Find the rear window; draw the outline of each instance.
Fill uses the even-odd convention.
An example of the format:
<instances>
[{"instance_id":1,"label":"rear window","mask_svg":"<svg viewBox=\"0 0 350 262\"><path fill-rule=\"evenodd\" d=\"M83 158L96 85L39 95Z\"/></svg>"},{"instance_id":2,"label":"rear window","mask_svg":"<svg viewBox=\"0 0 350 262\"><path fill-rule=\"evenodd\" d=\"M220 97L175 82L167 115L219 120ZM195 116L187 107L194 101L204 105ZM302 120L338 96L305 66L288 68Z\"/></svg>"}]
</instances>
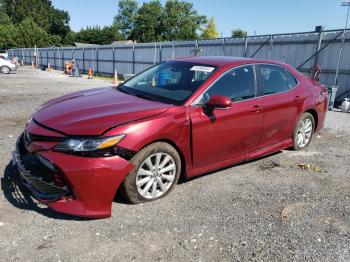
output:
<instances>
[{"instance_id":1,"label":"rear window","mask_svg":"<svg viewBox=\"0 0 350 262\"><path fill-rule=\"evenodd\" d=\"M295 87L298 83L296 79L291 73L286 70L286 75L288 88L291 89Z\"/></svg>"},{"instance_id":2,"label":"rear window","mask_svg":"<svg viewBox=\"0 0 350 262\"><path fill-rule=\"evenodd\" d=\"M259 86L262 87L263 91L263 95L267 95L272 94L284 92L289 90L290 88L287 80L286 71L285 69L279 66L269 65L259 65L258 68L258 72L260 76L259 82ZM291 81L291 84L293 84L293 81Z\"/></svg>"}]
</instances>

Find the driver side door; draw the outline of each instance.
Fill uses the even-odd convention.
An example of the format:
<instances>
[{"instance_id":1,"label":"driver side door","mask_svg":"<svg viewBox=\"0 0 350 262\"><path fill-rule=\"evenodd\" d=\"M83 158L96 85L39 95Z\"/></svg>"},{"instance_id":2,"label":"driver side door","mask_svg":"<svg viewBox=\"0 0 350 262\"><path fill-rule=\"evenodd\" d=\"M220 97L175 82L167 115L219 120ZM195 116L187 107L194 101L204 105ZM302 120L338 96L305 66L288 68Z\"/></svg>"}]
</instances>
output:
<instances>
[{"instance_id":1,"label":"driver side door","mask_svg":"<svg viewBox=\"0 0 350 262\"><path fill-rule=\"evenodd\" d=\"M228 71L221 76L206 90L194 105L190 108L190 114L192 126L193 169L206 169L212 167L218 166L218 162L224 161L227 164L245 160L248 152L256 150L262 126L262 115L261 108L256 97L256 81L254 65L248 65L235 68ZM222 95L230 98L233 103L231 107L227 109L215 109L211 110L205 107L205 103L214 95Z\"/></svg>"}]
</instances>

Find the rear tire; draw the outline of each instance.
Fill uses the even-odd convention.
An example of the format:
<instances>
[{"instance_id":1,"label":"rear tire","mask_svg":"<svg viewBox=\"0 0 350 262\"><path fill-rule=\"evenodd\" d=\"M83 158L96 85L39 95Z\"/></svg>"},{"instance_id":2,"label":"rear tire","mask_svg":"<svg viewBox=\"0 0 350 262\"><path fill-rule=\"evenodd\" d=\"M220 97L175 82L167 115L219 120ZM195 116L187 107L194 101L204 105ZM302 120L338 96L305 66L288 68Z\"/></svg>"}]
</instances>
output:
<instances>
[{"instance_id":1,"label":"rear tire","mask_svg":"<svg viewBox=\"0 0 350 262\"><path fill-rule=\"evenodd\" d=\"M295 129L293 133L293 149L296 150L301 150L307 147L310 143L312 139L314 133L315 127L315 121L313 117L310 113L303 113L301 117L298 121L296 125Z\"/></svg>"},{"instance_id":2,"label":"rear tire","mask_svg":"<svg viewBox=\"0 0 350 262\"><path fill-rule=\"evenodd\" d=\"M11 70L8 66L1 66L0 69L1 73L5 74L9 74Z\"/></svg>"},{"instance_id":3,"label":"rear tire","mask_svg":"<svg viewBox=\"0 0 350 262\"><path fill-rule=\"evenodd\" d=\"M126 200L131 203L136 204L157 200L158 199L164 197L169 194L178 181L181 171L181 160L179 155L175 148L166 143L161 142L157 142L147 146L140 151L130 160L135 166L121 184L121 192Z\"/></svg>"}]
</instances>

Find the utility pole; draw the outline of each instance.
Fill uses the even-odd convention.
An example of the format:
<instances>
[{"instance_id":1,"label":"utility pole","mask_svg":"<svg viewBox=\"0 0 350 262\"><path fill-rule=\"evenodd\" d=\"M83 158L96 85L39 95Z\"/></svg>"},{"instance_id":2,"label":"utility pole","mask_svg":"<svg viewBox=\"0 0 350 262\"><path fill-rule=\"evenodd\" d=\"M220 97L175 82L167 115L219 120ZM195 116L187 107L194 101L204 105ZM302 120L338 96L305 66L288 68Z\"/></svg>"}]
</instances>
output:
<instances>
[{"instance_id":1,"label":"utility pole","mask_svg":"<svg viewBox=\"0 0 350 262\"><path fill-rule=\"evenodd\" d=\"M348 22L350 7L350 0L348 0L341 3L341 6L347 6L347 12L345 26L343 32L341 46L339 52L337 65L335 77L334 81L334 85L332 86L337 86L338 84L339 71L342 55L344 45L346 37L347 26Z\"/></svg>"}]
</instances>

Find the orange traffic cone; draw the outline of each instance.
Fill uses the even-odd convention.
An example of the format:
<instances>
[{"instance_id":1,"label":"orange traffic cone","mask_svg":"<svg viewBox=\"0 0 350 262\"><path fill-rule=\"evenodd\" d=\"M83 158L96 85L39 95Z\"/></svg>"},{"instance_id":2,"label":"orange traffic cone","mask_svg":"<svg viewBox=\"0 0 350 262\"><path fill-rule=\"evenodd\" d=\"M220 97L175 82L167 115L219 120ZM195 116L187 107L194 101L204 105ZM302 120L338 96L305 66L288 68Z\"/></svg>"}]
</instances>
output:
<instances>
[{"instance_id":1,"label":"orange traffic cone","mask_svg":"<svg viewBox=\"0 0 350 262\"><path fill-rule=\"evenodd\" d=\"M65 66L64 70L65 74L68 74L68 68L69 70L68 64L67 60L66 62L65 60Z\"/></svg>"},{"instance_id":2,"label":"orange traffic cone","mask_svg":"<svg viewBox=\"0 0 350 262\"><path fill-rule=\"evenodd\" d=\"M92 79L93 77L93 72L91 66L88 70L88 79Z\"/></svg>"},{"instance_id":3,"label":"orange traffic cone","mask_svg":"<svg viewBox=\"0 0 350 262\"><path fill-rule=\"evenodd\" d=\"M114 74L114 79L113 83L117 85L119 85L119 81L117 71L117 69L115 69Z\"/></svg>"}]
</instances>

